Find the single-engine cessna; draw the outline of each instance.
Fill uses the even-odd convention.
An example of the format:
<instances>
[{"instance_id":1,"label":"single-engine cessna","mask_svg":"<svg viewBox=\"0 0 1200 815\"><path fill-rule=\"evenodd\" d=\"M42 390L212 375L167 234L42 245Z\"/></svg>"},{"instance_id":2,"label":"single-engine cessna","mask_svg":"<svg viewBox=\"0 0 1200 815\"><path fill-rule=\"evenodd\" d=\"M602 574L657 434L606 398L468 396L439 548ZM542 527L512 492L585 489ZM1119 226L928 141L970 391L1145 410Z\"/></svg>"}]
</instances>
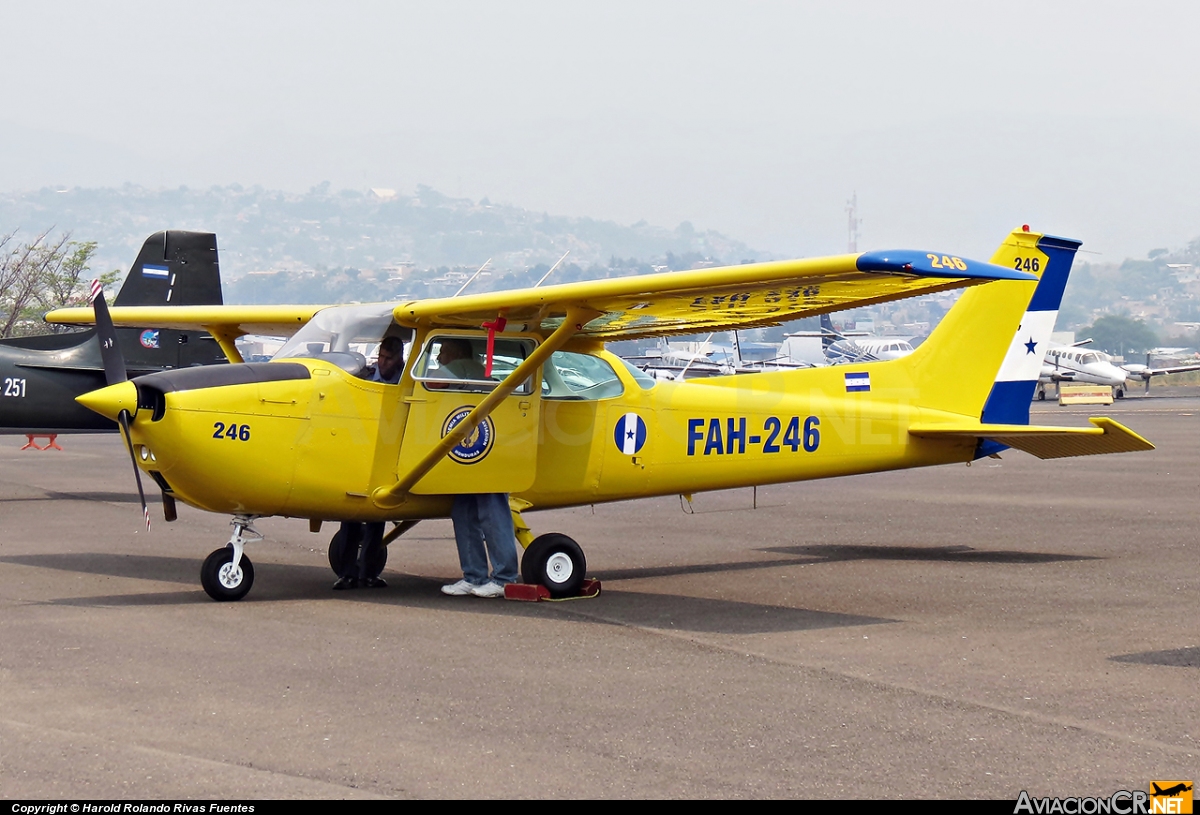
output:
<instances>
[{"instance_id":1,"label":"single-engine cessna","mask_svg":"<svg viewBox=\"0 0 1200 815\"><path fill-rule=\"evenodd\" d=\"M208 330L237 363L233 337L250 333L292 335L270 362L166 371L125 380L118 355L105 359L112 385L80 397L82 404L122 424L136 472L146 471L161 490L168 519L177 502L233 516L234 534L201 567L201 581L211 598L231 601L247 594L254 577L244 546L256 536L253 519L274 515L308 518L315 532L322 520L397 521L389 540L420 519L447 517L454 493L510 492L522 546L522 578L560 596L577 593L587 568L583 551L569 536L552 533L532 538L521 511L969 461L1011 447L1045 458L1153 449L1151 443L1109 418L1093 418L1089 427L1030 426L1029 405L1078 242L1022 230L1013 231L988 264L938 252L887 251L623 278L392 304L325 307L252 307L112 308L111 323ZM914 353L897 360L658 383L605 350L605 341L765 326L800 317L971 285L929 338ZM397 386L364 380L362 349L392 335L404 337L412 348ZM463 380L437 362L443 344L469 345L482 372ZM91 308L50 313L52 322L89 323ZM100 298L94 306L103 337L108 311Z\"/></svg>"},{"instance_id":2,"label":"single-engine cessna","mask_svg":"<svg viewBox=\"0 0 1200 815\"><path fill-rule=\"evenodd\" d=\"M46 435L73 432L116 431L113 421L81 406L74 398L105 385L104 371L95 330L0 340L0 434L25 434ZM115 299L116 307L139 306L221 305L222 299L215 234L167 230L148 237ZM132 373L139 374L226 361L213 339L202 332L147 326L143 329L124 328L117 331L116 340Z\"/></svg>"}]
</instances>

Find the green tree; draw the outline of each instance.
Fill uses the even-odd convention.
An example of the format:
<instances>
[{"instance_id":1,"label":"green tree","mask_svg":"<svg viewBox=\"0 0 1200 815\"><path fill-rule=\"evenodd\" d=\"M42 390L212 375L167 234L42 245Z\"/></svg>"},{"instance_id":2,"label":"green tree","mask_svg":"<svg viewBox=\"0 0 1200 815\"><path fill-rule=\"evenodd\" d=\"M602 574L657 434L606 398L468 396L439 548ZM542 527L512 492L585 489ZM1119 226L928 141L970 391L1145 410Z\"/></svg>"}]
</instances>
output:
<instances>
[{"instance_id":1,"label":"green tree","mask_svg":"<svg viewBox=\"0 0 1200 815\"><path fill-rule=\"evenodd\" d=\"M1121 315L1109 315L1097 319L1092 326L1080 330L1081 334L1092 339L1095 346L1106 352L1123 356L1130 354L1139 354L1144 353L1158 344L1157 335L1141 320L1137 320Z\"/></svg>"},{"instance_id":2,"label":"green tree","mask_svg":"<svg viewBox=\"0 0 1200 815\"><path fill-rule=\"evenodd\" d=\"M60 331L61 327L48 325L40 318L46 311L66 306L86 304L89 291L87 274L97 243L71 241L69 232L56 239L51 239L47 230L30 242L14 245L15 231L0 237L0 338ZM99 276L103 286L111 285L119 276L118 270Z\"/></svg>"}]
</instances>

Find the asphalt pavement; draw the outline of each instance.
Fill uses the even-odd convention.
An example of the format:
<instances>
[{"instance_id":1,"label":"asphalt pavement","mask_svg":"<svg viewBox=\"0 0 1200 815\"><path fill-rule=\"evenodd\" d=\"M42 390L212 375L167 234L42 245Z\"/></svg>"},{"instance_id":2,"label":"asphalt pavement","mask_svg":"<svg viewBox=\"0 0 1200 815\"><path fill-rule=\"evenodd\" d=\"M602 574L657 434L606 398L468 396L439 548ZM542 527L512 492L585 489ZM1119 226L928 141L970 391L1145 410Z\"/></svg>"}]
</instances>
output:
<instances>
[{"instance_id":1,"label":"asphalt pavement","mask_svg":"<svg viewBox=\"0 0 1200 815\"><path fill-rule=\"evenodd\" d=\"M561 531L579 540L604 591L597 599L535 604L442 596L438 587L460 577L449 521L423 522L390 547L386 589L334 593L325 550L334 527L312 535L305 520L265 519L256 524L266 539L247 548L257 571L253 591L239 603L213 603L199 587L199 563L229 538L229 519L181 506L179 521L143 529L128 458L116 436L60 437L64 452L19 451L23 437L0 437L0 785L5 797L167 798L678 797L932 798L1102 795L1200 774L1200 629L1197 624L1200 505L1200 399L1150 395L1101 409L1034 405L1034 422L1085 425L1087 415L1111 415L1157 444L1155 452L1041 461L1019 452L958 466L697 495L690 508L677 496L528 515L535 532Z\"/></svg>"}]
</instances>

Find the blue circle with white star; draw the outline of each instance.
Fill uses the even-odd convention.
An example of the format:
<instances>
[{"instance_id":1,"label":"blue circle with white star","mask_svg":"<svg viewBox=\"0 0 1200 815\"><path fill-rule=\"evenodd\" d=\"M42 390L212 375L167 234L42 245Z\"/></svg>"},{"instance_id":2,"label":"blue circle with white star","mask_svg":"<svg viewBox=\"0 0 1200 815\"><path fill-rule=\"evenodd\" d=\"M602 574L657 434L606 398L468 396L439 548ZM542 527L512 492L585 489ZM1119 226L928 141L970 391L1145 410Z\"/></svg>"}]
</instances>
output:
<instances>
[{"instance_id":1,"label":"blue circle with white star","mask_svg":"<svg viewBox=\"0 0 1200 815\"><path fill-rule=\"evenodd\" d=\"M614 433L614 440L618 449L625 455L634 455L641 450L647 439L647 425L637 413L631 412L624 415L617 421Z\"/></svg>"},{"instance_id":2,"label":"blue circle with white star","mask_svg":"<svg viewBox=\"0 0 1200 815\"><path fill-rule=\"evenodd\" d=\"M492 448L495 435L492 421L489 415L470 434L447 454L454 461L465 464L473 464L485 458ZM473 406L464 406L453 411L445 420L441 434L443 438L465 419L473 411Z\"/></svg>"}]
</instances>

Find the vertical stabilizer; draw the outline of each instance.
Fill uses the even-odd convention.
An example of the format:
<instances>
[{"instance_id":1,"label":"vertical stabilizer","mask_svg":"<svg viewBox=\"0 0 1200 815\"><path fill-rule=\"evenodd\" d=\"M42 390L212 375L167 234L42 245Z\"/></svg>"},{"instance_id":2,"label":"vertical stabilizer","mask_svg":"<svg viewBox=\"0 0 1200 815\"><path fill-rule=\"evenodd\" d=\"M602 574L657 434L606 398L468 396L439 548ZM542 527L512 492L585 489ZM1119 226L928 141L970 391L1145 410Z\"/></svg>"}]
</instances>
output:
<instances>
[{"instance_id":1,"label":"vertical stabilizer","mask_svg":"<svg viewBox=\"0 0 1200 815\"><path fill-rule=\"evenodd\" d=\"M968 289L924 343L906 360L922 394L922 403L929 407L998 423L1029 424L1029 406L1075 253L1081 242L1014 229L990 260L993 264L1039 275L1039 282L997 281Z\"/></svg>"},{"instance_id":2,"label":"vertical stabilizer","mask_svg":"<svg viewBox=\"0 0 1200 815\"><path fill-rule=\"evenodd\" d=\"M1043 235L1037 240L1037 248L1045 259L1040 279L1027 309L1013 338L982 411L981 422L997 424L1029 424L1030 405L1040 376L1043 362L1055 324L1075 254L1081 243L1075 240ZM1038 260L1033 257L1030 266Z\"/></svg>"},{"instance_id":3,"label":"vertical stabilizer","mask_svg":"<svg viewBox=\"0 0 1200 815\"><path fill-rule=\"evenodd\" d=\"M170 230L154 234L147 239L114 301L113 306L196 305L219 305L223 303L219 271L216 235L211 233Z\"/></svg>"}]
</instances>

